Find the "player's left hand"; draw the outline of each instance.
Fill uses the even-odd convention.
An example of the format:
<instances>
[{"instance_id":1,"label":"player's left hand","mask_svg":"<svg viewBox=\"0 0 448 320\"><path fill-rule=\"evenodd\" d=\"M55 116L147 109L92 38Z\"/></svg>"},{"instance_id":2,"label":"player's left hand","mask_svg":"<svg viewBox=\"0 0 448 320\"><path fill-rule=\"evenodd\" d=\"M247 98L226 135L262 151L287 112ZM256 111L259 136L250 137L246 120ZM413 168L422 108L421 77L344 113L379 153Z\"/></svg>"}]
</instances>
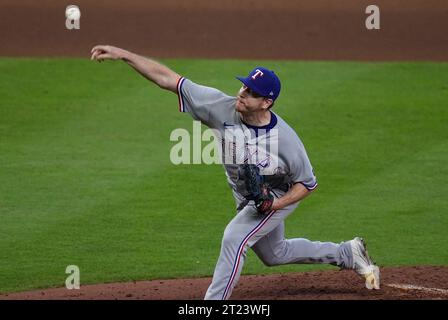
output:
<instances>
[{"instance_id":1,"label":"player's left hand","mask_svg":"<svg viewBox=\"0 0 448 320\"><path fill-rule=\"evenodd\" d=\"M256 165L252 164L244 164L240 166L238 174L240 178L244 180L246 188L247 193L246 198L248 200L254 200L256 209L259 213L264 214L270 212L274 201L274 197L268 184L264 182L264 177L260 173L260 169Z\"/></svg>"},{"instance_id":2,"label":"player's left hand","mask_svg":"<svg viewBox=\"0 0 448 320\"><path fill-rule=\"evenodd\" d=\"M265 214L271 211L273 206L274 200L274 198L270 191L271 191L269 187L265 184L264 183L261 187L261 192L257 198L253 200L255 200L255 205L257 209L258 213Z\"/></svg>"}]
</instances>

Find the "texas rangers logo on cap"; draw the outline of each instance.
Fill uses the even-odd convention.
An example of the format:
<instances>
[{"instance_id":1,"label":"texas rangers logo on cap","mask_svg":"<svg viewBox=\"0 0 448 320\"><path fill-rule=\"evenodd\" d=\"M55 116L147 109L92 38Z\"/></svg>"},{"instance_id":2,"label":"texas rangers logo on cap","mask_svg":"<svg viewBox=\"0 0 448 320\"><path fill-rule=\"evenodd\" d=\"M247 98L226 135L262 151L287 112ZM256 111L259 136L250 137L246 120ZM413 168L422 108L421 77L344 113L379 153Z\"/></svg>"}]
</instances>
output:
<instances>
[{"instance_id":1,"label":"texas rangers logo on cap","mask_svg":"<svg viewBox=\"0 0 448 320\"><path fill-rule=\"evenodd\" d=\"M254 80L256 80L257 76L263 76L264 74L261 70L257 69L255 70L255 74L250 77Z\"/></svg>"},{"instance_id":2,"label":"texas rangers logo on cap","mask_svg":"<svg viewBox=\"0 0 448 320\"><path fill-rule=\"evenodd\" d=\"M256 67L251 71L247 77L235 77L239 80L246 86L252 90L259 95L263 97L269 98L275 101L279 95L281 89L281 85L280 80L276 74L272 71L266 68L262 67Z\"/></svg>"}]
</instances>

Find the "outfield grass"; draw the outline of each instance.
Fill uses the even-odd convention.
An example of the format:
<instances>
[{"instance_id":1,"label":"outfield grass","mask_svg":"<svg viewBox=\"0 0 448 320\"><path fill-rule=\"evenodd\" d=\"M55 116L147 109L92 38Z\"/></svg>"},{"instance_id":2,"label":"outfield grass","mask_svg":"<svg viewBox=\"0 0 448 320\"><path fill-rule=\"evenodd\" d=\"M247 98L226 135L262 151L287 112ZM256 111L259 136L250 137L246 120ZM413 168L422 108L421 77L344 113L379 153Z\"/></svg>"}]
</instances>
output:
<instances>
[{"instance_id":1,"label":"outfield grass","mask_svg":"<svg viewBox=\"0 0 448 320\"><path fill-rule=\"evenodd\" d=\"M81 284L161 278L208 276L212 274L219 251L222 231L233 215L234 203L220 165L172 165L169 160L170 149L176 143L168 141L171 131L182 126L192 131L191 117L177 112L177 98L174 94L162 91L140 77L123 63L96 63L83 59L12 59L0 59L0 292L5 292L64 285L66 265L79 265L81 272ZM448 157L448 63L367 63L171 60L165 62L178 72L197 82L217 87L230 94L240 89L234 75L245 75L254 65L262 64L275 69L282 79L283 89L274 109L296 129L306 146L320 184L319 188L286 222L287 236L339 242L360 234L367 239L371 253L379 264L385 266L427 264L448 265L447 167ZM321 266L286 266L267 269L250 251L243 273L271 273L332 268Z\"/></svg>"}]
</instances>

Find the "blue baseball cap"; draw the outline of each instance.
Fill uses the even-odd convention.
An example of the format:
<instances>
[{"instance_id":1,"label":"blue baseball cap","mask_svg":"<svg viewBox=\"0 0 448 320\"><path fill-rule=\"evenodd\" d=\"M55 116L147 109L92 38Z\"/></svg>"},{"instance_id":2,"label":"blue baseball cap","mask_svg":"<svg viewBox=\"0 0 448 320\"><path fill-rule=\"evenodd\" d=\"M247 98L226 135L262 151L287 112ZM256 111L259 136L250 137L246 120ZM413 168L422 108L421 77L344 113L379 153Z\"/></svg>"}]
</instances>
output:
<instances>
[{"instance_id":1,"label":"blue baseball cap","mask_svg":"<svg viewBox=\"0 0 448 320\"><path fill-rule=\"evenodd\" d=\"M239 80L246 86L262 97L269 98L275 101L279 95L281 89L281 85L280 80L274 72L266 68L262 67L255 67L250 73L247 77L235 77Z\"/></svg>"}]
</instances>

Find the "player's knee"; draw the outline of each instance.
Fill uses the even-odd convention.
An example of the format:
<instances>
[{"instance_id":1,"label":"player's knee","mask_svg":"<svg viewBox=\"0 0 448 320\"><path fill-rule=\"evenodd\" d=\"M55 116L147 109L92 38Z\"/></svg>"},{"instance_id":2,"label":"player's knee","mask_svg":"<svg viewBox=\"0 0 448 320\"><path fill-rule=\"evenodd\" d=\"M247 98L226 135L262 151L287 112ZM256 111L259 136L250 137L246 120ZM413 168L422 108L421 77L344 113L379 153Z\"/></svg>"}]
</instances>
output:
<instances>
[{"instance_id":1,"label":"player's knee","mask_svg":"<svg viewBox=\"0 0 448 320\"><path fill-rule=\"evenodd\" d=\"M273 257L260 257L260 259L263 263L264 265L269 267L276 266L281 264L279 260L277 258Z\"/></svg>"},{"instance_id":2,"label":"player's knee","mask_svg":"<svg viewBox=\"0 0 448 320\"><path fill-rule=\"evenodd\" d=\"M285 264L286 247L284 247L280 250L254 250L256 253L258 257L263 263L265 265L269 267L274 266Z\"/></svg>"},{"instance_id":3,"label":"player's knee","mask_svg":"<svg viewBox=\"0 0 448 320\"><path fill-rule=\"evenodd\" d=\"M258 257L262 263L266 266L270 267L275 266L281 264L280 260L275 256L266 254L263 254L259 252L256 252Z\"/></svg>"}]
</instances>

